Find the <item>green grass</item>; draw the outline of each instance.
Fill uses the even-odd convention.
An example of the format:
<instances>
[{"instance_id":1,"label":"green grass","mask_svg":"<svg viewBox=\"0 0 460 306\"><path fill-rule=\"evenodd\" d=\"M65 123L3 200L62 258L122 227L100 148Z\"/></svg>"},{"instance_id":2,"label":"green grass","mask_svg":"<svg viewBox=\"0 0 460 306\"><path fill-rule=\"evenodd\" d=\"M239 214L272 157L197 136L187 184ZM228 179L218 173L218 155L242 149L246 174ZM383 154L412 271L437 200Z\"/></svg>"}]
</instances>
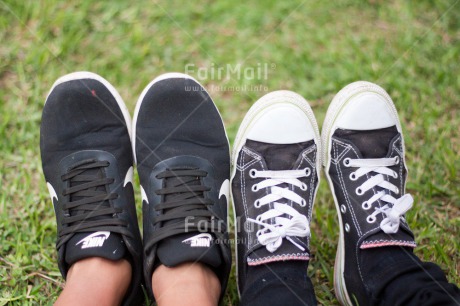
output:
<instances>
[{"instance_id":1,"label":"green grass","mask_svg":"<svg viewBox=\"0 0 460 306\"><path fill-rule=\"evenodd\" d=\"M139 93L150 80L162 73L172 71L184 72L187 63L202 67L238 65L255 68L259 62L269 64L268 79L201 79L204 86L266 86L267 90L288 89L298 92L309 100L320 123L334 94L348 83L357 80L376 82L388 90L398 107L406 138L409 173L408 190L415 198L415 206L408 215L409 222L415 233L418 246L415 253L423 259L438 263L453 283L460 283L460 131L460 4L458 0L432 1L297 1L173 1L0 1L0 305L25 305L52 304L64 285L56 264L55 242L56 232L53 211L42 174L39 150L39 128L41 111L48 89L59 76L77 70L93 71L107 78L119 91L132 112ZM332 284L338 226L331 194L323 178L317 198L312 224L312 259L309 271L315 286L318 301L324 305L336 305ZM230 140L234 139L240 122L250 106L264 92L217 90L211 93L224 117ZM225 304L230 305L237 302L235 278L232 274Z\"/></svg>"}]
</instances>

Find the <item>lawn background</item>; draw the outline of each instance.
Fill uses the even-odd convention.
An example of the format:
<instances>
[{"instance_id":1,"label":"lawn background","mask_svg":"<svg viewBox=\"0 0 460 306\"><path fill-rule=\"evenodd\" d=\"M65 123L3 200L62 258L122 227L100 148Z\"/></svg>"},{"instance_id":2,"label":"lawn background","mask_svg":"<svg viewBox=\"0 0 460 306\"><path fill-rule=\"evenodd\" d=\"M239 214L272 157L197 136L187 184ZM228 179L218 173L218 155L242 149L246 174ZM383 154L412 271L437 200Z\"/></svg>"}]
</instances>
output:
<instances>
[{"instance_id":1,"label":"lawn background","mask_svg":"<svg viewBox=\"0 0 460 306\"><path fill-rule=\"evenodd\" d=\"M284 89L296 91L309 100L321 126L328 105L336 92L352 81L369 80L386 88L398 108L406 140L409 175L407 189L415 197L415 206L408 214L408 220L415 233L418 246L415 253L423 259L439 263L451 282L460 283L460 152L460 1L239 1L34 1L0 0L0 291L0 305L25 305L52 304L64 285L56 264L55 240L56 232L53 211L42 174L39 150L39 129L41 112L47 92L58 77L74 71L89 70L102 75L118 89L132 113L137 98L148 82L161 73L173 71L184 72L187 63L199 67L221 67L232 66L253 67L267 63L270 68L267 79L228 79L208 78L199 80L207 87L227 86L236 89L245 86L263 86L269 91ZM336 305L332 283L338 228L332 197L323 175L316 202L312 223L312 259L309 269L320 305ZM211 93L223 116L231 143L246 111L264 92L247 90L231 91L220 89ZM224 305L237 304L235 278L232 274ZM140 190L135 184L136 196Z\"/></svg>"}]
</instances>

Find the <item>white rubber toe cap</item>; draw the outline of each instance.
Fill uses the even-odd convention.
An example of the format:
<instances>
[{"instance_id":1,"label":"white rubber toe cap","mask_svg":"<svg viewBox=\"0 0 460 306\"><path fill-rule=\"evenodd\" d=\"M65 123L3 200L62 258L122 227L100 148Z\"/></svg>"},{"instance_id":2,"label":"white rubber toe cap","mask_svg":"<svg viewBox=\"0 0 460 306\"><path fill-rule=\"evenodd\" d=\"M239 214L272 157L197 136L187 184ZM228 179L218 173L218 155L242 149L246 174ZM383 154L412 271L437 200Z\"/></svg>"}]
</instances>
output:
<instances>
[{"instance_id":1,"label":"white rubber toe cap","mask_svg":"<svg viewBox=\"0 0 460 306\"><path fill-rule=\"evenodd\" d=\"M363 92L350 99L346 104L340 114L336 123L336 127L345 129L356 130L368 130L379 129L397 125L398 119L393 113L391 101L386 101L385 97L373 92Z\"/></svg>"},{"instance_id":2,"label":"white rubber toe cap","mask_svg":"<svg viewBox=\"0 0 460 306\"><path fill-rule=\"evenodd\" d=\"M276 144L288 144L304 142L314 139L315 135L314 129L307 115L300 109L292 104L284 103L279 103L268 108L258 114L253 123L247 135L248 139L261 142Z\"/></svg>"}]
</instances>

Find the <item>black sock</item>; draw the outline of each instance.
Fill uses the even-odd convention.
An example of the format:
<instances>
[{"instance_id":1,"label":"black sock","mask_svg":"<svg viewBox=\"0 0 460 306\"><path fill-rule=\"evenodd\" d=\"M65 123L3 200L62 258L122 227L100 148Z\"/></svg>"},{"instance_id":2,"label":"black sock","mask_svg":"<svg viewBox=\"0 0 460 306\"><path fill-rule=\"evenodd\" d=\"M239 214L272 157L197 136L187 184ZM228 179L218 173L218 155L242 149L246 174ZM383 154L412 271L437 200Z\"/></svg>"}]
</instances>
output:
<instances>
[{"instance_id":1,"label":"black sock","mask_svg":"<svg viewBox=\"0 0 460 306\"><path fill-rule=\"evenodd\" d=\"M362 276L366 286L375 294L379 293L385 285L398 275L401 271L416 268L420 265L421 261L413 252L411 248L396 246L388 246L386 247L381 247L365 249L361 250L360 261L360 268Z\"/></svg>"},{"instance_id":2,"label":"black sock","mask_svg":"<svg viewBox=\"0 0 460 306\"><path fill-rule=\"evenodd\" d=\"M248 269L246 284L241 299L241 305L316 305L316 301L313 286L310 279L307 274L308 261L280 261L267 264L255 266L249 266Z\"/></svg>"}]
</instances>

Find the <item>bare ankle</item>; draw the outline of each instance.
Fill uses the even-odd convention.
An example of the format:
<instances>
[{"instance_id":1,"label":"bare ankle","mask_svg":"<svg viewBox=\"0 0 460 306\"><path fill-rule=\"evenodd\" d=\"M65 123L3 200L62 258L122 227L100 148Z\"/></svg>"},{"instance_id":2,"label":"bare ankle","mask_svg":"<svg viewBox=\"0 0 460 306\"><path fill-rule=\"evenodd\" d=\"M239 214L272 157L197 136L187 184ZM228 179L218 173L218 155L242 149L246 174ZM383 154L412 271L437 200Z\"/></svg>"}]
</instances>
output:
<instances>
[{"instance_id":1,"label":"bare ankle","mask_svg":"<svg viewBox=\"0 0 460 306\"><path fill-rule=\"evenodd\" d=\"M204 305L217 305L219 299L221 287L218 279L214 272L207 266L202 263L184 263L175 267L167 267L163 265L159 266L154 272L152 276L152 288L156 300L159 305L176 305L183 304L183 301L188 301L189 304Z\"/></svg>"},{"instance_id":2,"label":"bare ankle","mask_svg":"<svg viewBox=\"0 0 460 306\"><path fill-rule=\"evenodd\" d=\"M93 257L81 260L72 265L67 275L67 279L65 288L54 305L113 305L120 304L128 288L131 281L131 264L126 260L112 261L107 259L96 257Z\"/></svg>"}]
</instances>

